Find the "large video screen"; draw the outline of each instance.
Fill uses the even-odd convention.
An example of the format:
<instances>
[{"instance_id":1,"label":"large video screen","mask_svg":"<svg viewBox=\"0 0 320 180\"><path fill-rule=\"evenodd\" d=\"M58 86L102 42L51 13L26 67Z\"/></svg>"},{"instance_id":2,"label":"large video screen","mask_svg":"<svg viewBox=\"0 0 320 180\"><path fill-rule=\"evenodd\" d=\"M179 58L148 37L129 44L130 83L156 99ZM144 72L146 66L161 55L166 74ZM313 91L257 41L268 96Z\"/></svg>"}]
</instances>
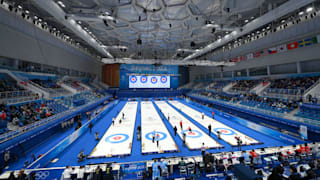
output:
<instances>
[{"instance_id":1,"label":"large video screen","mask_svg":"<svg viewBox=\"0 0 320 180\"><path fill-rule=\"evenodd\" d=\"M130 75L129 78L129 88L170 88L170 76L140 76Z\"/></svg>"}]
</instances>

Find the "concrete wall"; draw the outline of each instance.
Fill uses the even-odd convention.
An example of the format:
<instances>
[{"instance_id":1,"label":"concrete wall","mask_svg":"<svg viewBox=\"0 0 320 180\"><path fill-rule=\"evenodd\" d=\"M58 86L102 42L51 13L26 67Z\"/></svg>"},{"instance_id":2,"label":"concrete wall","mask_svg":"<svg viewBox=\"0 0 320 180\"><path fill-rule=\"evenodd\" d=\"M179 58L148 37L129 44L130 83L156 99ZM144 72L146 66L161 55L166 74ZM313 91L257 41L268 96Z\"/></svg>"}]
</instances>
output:
<instances>
[{"instance_id":1,"label":"concrete wall","mask_svg":"<svg viewBox=\"0 0 320 180\"><path fill-rule=\"evenodd\" d=\"M85 72L97 74L98 77L101 77L101 70L102 65L93 58L80 50L75 48L46 32L34 26L33 24L26 21L19 16L13 13L0 8L0 56L9 58L16 59L38 63Z\"/></svg>"},{"instance_id":2,"label":"concrete wall","mask_svg":"<svg viewBox=\"0 0 320 180\"><path fill-rule=\"evenodd\" d=\"M279 72L279 70L281 74L281 70L282 68L285 75L286 70L292 71L292 67L295 66L296 68L295 72L290 73L294 73L301 72L299 73L320 71L315 70L308 70L311 68L305 67L299 69L300 63L304 63L308 61L313 61L316 65L320 64L317 62L320 61L320 44L316 44L308 47L299 48L285 52L252 59L239 62L235 66L229 67L224 67L223 72L232 71L237 75L237 71L241 71L261 67L265 67L269 68L270 74L280 74L273 72ZM202 74L214 73L221 72L221 67L190 67L190 81L192 81L198 76ZM309 67L314 68L310 64ZM213 77L216 78L218 77Z\"/></svg>"}]
</instances>

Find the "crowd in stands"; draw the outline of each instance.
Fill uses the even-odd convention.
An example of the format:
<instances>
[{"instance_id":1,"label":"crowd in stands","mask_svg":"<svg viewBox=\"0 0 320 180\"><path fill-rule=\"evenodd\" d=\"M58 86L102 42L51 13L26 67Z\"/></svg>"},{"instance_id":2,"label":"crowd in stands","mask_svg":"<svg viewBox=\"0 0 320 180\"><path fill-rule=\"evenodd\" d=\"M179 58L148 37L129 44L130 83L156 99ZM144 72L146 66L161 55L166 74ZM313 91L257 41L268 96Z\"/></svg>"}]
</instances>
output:
<instances>
[{"instance_id":1,"label":"crowd in stands","mask_svg":"<svg viewBox=\"0 0 320 180\"><path fill-rule=\"evenodd\" d=\"M298 107L298 106L300 102L293 100L282 99L276 98L262 97L252 93L248 93L250 94L244 94L240 95L241 103L241 104L259 108L264 109L270 110L283 113L285 112L287 113Z\"/></svg>"},{"instance_id":2,"label":"crowd in stands","mask_svg":"<svg viewBox=\"0 0 320 180\"><path fill-rule=\"evenodd\" d=\"M0 92L12 91L16 91L23 90L22 88L17 85L17 82L6 74L4 73L0 73Z\"/></svg>"},{"instance_id":3,"label":"crowd in stands","mask_svg":"<svg viewBox=\"0 0 320 180\"><path fill-rule=\"evenodd\" d=\"M241 81L237 81L236 83L237 84L233 86L232 89L234 91L250 91L254 86L259 85L257 84L261 81L253 80L239 80Z\"/></svg>"},{"instance_id":4,"label":"crowd in stands","mask_svg":"<svg viewBox=\"0 0 320 180\"><path fill-rule=\"evenodd\" d=\"M299 77L293 78L279 79L273 80L271 84L267 90L267 93L276 93L287 94L300 95L304 93L305 91L306 90L314 84L319 78L318 76L313 76L311 77Z\"/></svg>"},{"instance_id":5,"label":"crowd in stands","mask_svg":"<svg viewBox=\"0 0 320 180\"><path fill-rule=\"evenodd\" d=\"M56 103L53 99L48 101L44 101L42 102L38 101L34 101L26 103L14 105L9 105L1 104L0 106L1 120L4 125L1 129L1 133L3 133L7 131L7 123L11 123L11 128L15 126L17 127L21 127L51 116L57 113L59 113L68 109L60 104Z\"/></svg>"},{"instance_id":6,"label":"crowd in stands","mask_svg":"<svg viewBox=\"0 0 320 180\"><path fill-rule=\"evenodd\" d=\"M44 118L54 115L55 113L52 108L48 108L48 106L46 103L34 102L29 102L31 103L27 103L19 105L13 105L7 106L3 104L2 103L0 108L2 113L2 114L6 114L6 118L1 120L7 120L13 124L16 125L21 126L26 125Z\"/></svg>"}]
</instances>

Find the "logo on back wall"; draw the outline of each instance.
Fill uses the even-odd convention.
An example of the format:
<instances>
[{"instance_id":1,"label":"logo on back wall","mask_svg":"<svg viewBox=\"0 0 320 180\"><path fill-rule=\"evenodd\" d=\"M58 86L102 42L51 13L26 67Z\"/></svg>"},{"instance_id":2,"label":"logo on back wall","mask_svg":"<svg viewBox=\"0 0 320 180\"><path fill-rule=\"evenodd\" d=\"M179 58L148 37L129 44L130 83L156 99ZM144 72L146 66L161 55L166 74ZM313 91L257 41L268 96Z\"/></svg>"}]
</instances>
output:
<instances>
[{"instance_id":1,"label":"logo on back wall","mask_svg":"<svg viewBox=\"0 0 320 180\"><path fill-rule=\"evenodd\" d=\"M130 79L131 84L132 83L136 83L137 79L137 77L135 76L131 76Z\"/></svg>"},{"instance_id":2,"label":"logo on back wall","mask_svg":"<svg viewBox=\"0 0 320 180\"><path fill-rule=\"evenodd\" d=\"M162 76L161 78L161 82L164 83L168 82L167 81L167 77L166 76Z\"/></svg>"},{"instance_id":3,"label":"logo on back wall","mask_svg":"<svg viewBox=\"0 0 320 180\"><path fill-rule=\"evenodd\" d=\"M140 79L141 83L146 83L147 81L147 77L145 76L141 76Z\"/></svg>"},{"instance_id":4,"label":"logo on back wall","mask_svg":"<svg viewBox=\"0 0 320 180\"><path fill-rule=\"evenodd\" d=\"M157 82L157 78L156 77L152 77L151 79L151 83L154 84L158 83Z\"/></svg>"}]
</instances>

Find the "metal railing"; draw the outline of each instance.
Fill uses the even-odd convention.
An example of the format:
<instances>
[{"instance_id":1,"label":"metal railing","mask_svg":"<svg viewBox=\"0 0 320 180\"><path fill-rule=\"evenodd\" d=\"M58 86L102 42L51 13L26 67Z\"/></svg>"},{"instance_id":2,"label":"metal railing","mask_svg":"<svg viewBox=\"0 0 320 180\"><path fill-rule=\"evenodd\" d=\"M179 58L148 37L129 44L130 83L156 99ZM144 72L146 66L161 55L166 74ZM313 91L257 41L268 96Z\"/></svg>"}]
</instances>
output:
<instances>
[{"instance_id":1,"label":"metal railing","mask_svg":"<svg viewBox=\"0 0 320 180\"><path fill-rule=\"evenodd\" d=\"M0 92L0 99L8 99L13 98L24 97L33 95L34 94L30 91L26 90L20 90L18 91L10 91Z\"/></svg>"},{"instance_id":2,"label":"metal railing","mask_svg":"<svg viewBox=\"0 0 320 180\"><path fill-rule=\"evenodd\" d=\"M52 116L33 123L26 126L21 127L16 130L5 133L1 135L0 136L0 144L13 138L23 134L32 130L39 127L49 123L74 112L80 109L91 105L105 97L101 97L99 100L90 102L90 103L77 107L73 109L70 109L66 111L56 114Z\"/></svg>"}]
</instances>

